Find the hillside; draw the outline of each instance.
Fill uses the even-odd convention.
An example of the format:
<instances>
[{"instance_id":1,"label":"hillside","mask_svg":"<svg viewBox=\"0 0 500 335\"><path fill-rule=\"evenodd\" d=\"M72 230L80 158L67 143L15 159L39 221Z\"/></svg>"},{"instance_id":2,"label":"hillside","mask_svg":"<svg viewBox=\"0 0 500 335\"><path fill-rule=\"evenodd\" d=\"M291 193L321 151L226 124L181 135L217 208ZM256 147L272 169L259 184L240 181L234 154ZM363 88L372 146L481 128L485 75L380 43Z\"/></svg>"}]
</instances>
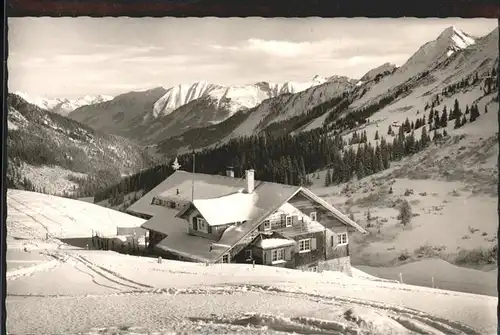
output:
<instances>
[{"instance_id":1,"label":"hillside","mask_svg":"<svg viewBox=\"0 0 500 335\"><path fill-rule=\"evenodd\" d=\"M59 230L61 236L80 236L98 230L105 234L112 234L117 225L135 226L143 220L87 203L29 192L8 190L7 242L6 303L7 316L6 325L8 333L25 334L117 334L138 334L178 332L184 333L243 334L281 333L324 334L465 334L469 335L494 334L496 330L496 298L409 285L376 278L354 268L352 277L336 272L313 273L273 267L236 264L218 264L210 265L164 260L159 264L156 258L138 257L99 250L85 250L62 243L57 240ZM44 240L46 230L53 236Z\"/></svg>"},{"instance_id":2,"label":"hillside","mask_svg":"<svg viewBox=\"0 0 500 335\"><path fill-rule=\"evenodd\" d=\"M49 112L27 102L17 95L9 94L8 99L8 131L7 142L9 163L8 168L8 183L9 187L43 191L52 194L73 194L76 190L77 194L91 194L97 190L117 182L124 175L132 174L150 165L150 158L142 152L140 147L126 139L97 132L86 126L58 114Z\"/></svg>"},{"instance_id":3,"label":"hillside","mask_svg":"<svg viewBox=\"0 0 500 335\"><path fill-rule=\"evenodd\" d=\"M140 92L129 92L117 96L112 100L97 104L82 107L75 110L67 116L96 130L117 135L134 138L134 131L136 127L139 127L146 122L148 116L152 113L153 107L157 100L161 98L167 91L162 87Z\"/></svg>"}]
</instances>

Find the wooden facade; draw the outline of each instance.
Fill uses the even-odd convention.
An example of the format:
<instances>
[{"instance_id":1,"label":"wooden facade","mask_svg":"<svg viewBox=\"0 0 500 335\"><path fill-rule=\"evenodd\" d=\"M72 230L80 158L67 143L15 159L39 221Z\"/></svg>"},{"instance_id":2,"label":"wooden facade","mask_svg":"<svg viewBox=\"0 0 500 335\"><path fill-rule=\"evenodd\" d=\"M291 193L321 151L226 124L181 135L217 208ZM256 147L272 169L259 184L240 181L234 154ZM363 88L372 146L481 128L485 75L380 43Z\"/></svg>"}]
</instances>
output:
<instances>
[{"instance_id":1,"label":"wooden facade","mask_svg":"<svg viewBox=\"0 0 500 335\"><path fill-rule=\"evenodd\" d=\"M316 220L325 228L324 239L324 244L325 260L334 259L349 256L348 239L348 230L346 225L337 218L328 210L318 203L299 192L288 202L305 214L316 213ZM343 244L339 244L339 236L345 233L347 243Z\"/></svg>"}]
</instances>

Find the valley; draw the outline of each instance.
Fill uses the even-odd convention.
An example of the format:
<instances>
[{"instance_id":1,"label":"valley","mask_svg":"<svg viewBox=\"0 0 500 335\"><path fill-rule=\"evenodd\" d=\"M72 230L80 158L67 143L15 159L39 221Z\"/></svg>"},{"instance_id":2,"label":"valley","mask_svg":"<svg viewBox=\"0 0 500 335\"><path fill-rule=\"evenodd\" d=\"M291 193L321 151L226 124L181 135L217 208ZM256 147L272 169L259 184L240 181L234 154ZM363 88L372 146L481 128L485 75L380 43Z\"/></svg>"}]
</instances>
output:
<instances>
[{"instance_id":1,"label":"valley","mask_svg":"<svg viewBox=\"0 0 500 335\"><path fill-rule=\"evenodd\" d=\"M83 334L141 334L171 331L257 334L261 331L330 334L495 334L498 260L499 124L498 27L483 36L473 36L452 25L422 45L400 66L386 62L356 79L336 75L316 76L306 81L265 81L248 84L217 84L202 80L190 83L111 95L88 96L78 99L47 99L23 93L8 95L8 133L7 306L10 310L7 324L13 333L53 333L76 332ZM145 221L126 213L126 209L178 170L221 176L231 166L236 182L244 178L247 169L255 169L255 180L306 187L366 230L367 234L349 233L351 276L331 271L318 273L248 264L200 264L128 255L67 244L70 239L88 237L97 232L114 235L119 226L138 227ZM58 322L43 323L51 310ZM27 322L20 322L26 312L34 316ZM68 313L73 307L81 311L78 317ZM66 280L58 285L49 284L64 276Z\"/></svg>"}]
</instances>

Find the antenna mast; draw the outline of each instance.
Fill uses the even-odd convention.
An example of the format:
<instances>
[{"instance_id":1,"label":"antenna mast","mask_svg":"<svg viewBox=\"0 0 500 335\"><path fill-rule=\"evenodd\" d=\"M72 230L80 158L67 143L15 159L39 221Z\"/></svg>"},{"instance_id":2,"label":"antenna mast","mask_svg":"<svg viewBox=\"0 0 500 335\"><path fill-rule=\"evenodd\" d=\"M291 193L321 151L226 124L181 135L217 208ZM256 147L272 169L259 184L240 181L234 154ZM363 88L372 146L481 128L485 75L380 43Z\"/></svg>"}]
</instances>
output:
<instances>
[{"instance_id":1,"label":"antenna mast","mask_svg":"<svg viewBox=\"0 0 500 335\"><path fill-rule=\"evenodd\" d=\"M193 165L192 170L193 168L192 184L192 201L194 201L194 181L195 175L194 177L195 171L195 153L193 150Z\"/></svg>"}]
</instances>

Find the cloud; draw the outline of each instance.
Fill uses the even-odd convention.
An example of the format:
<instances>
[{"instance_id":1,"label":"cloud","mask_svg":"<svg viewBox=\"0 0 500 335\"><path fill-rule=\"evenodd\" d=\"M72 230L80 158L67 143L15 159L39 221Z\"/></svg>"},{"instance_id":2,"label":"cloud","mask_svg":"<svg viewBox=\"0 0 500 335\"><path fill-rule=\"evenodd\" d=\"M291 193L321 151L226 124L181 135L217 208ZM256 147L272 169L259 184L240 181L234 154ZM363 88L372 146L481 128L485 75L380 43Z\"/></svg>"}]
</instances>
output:
<instances>
[{"instance_id":1,"label":"cloud","mask_svg":"<svg viewBox=\"0 0 500 335\"><path fill-rule=\"evenodd\" d=\"M167 56L143 56L131 57L123 58L119 60L120 62L131 63L142 64L165 63L165 65L184 65L189 63L192 58L184 55L169 55Z\"/></svg>"},{"instance_id":2,"label":"cloud","mask_svg":"<svg viewBox=\"0 0 500 335\"><path fill-rule=\"evenodd\" d=\"M47 63L47 59L40 57L29 57L29 58L22 60L18 62L19 66L20 66L27 69L36 68L41 66ZM15 65L15 58L10 58L13 56L11 55L8 60L11 65L14 62Z\"/></svg>"},{"instance_id":3,"label":"cloud","mask_svg":"<svg viewBox=\"0 0 500 335\"><path fill-rule=\"evenodd\" d=\"M297 57L303 54L309 52L313 48L313 44L308 42L295 43L293 42L274 40L250 39L246 43L245 49L251 51L263 52L272 56L283 57Z\"/></svg>"},{"instance_id":4,"label":"cloud","mask_svg":"<svg viewBox=\"0 0 500 335\"><path fill-rule=\"evenodd\" d=\"M115 53L92 53L88 54L63 54L55 55L52 60L57 63L64 64L87 63L96 63L109 60L117 57L118 55Z\"/></svg>"}]
</instances>

